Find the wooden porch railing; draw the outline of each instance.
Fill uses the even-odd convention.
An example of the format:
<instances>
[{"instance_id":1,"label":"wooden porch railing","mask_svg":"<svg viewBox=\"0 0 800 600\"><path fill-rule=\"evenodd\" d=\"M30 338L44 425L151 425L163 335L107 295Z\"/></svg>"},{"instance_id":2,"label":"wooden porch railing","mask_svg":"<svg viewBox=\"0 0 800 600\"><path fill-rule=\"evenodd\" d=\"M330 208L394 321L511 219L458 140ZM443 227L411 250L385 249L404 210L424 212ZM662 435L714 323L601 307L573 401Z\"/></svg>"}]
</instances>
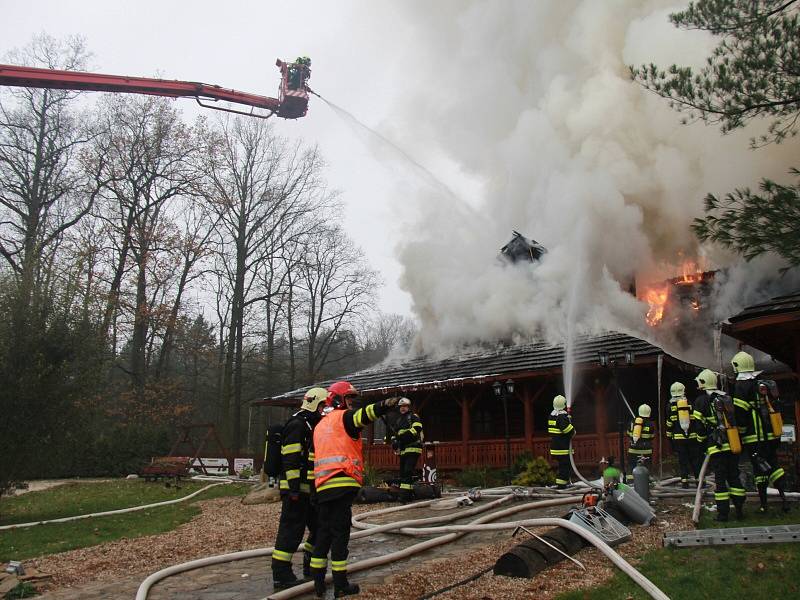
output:
<instances>
[{"instance_id":1,"label":"wooden porch railing","mask_svg":"<svg viewBox=\"0 0 800 600\"><path fill-rule=\"evenodd\" d=\"M442 470L459 470L467 466L502 468L506 467L506 452L505 439L475 440L467 442L467 460L465 465L463 442L455 441L435 443L437 469ZM595 434L575 435L573 442L576 463L580 465L596 466L600 458L599 447L599 436ZM399 469L399 459L392 451L390 446L382 443L376 443L372 445L364 445L365 461L375 468L392 471ZM534 437L533 442L533 455L550 459L549 452L550 442L549 437ZM510 440L512 460L528 450L524 439L518 438ZM615 456L618 452L618 437L616 433L606 434L608 452Z\"/></svg>"}]
</instances>

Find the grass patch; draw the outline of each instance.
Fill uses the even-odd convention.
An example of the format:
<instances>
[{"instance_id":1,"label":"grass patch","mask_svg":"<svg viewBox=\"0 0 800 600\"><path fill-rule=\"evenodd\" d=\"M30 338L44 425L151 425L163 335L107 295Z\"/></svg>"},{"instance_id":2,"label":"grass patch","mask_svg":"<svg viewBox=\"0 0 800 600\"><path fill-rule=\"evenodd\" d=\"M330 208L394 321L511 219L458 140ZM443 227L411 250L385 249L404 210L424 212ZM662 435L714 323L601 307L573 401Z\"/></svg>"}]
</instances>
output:
<instances>
[{"instance_id":1,"label":"grass patch","mask_svg":"<svg viewBox=\"0 0 800 600\"><path fill-rule=\"evenodd\" d=\"M719 600L720 595L751 600L771 600L778 598L800 597L800 581L795 576L800 570L800 543L716 546L705 548L659 548L646 553L637 568L668 596L688 600ZM558 595L557 600L605 600L612 598L648 599L647 595L623 573L617 572L612 580L606 584L589 590L578 590ZM720 523L713 521L714 513L704 513L699 528L744 527L788 524L799 521L796 510L784 515L778 509L767 515L751 514L745 520Z\"/></svg>"},{"instance_id":2,"label":"grass patch","mask_svg":"<svg viewBox=\"0 0 800 600\"><path fill-rule=\"evenodd\" d=\"M19 560L96 545L122 538L131 538L171 531L201 512L194 502L217 497L243 495L248 487L243 485L231 484L212 488L187 502L130 513L85 519L64 523L57 523L4 531L0 535L0 561ZM185 482L178 491L173 487L167 488L161 484L125 480L103 483L71 484L0 501L3 518L0 524L7 524L50 519L129 507L183 497L207 485L203 482Z\"/></svg>"}]
</instances>

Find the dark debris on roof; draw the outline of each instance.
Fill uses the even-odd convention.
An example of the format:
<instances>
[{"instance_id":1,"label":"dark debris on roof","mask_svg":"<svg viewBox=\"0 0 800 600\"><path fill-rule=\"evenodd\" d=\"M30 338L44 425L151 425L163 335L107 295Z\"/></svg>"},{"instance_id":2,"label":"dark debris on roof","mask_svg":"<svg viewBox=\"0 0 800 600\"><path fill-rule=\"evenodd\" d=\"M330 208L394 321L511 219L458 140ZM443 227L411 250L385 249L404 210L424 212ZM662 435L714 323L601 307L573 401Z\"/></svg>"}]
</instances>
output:
<instances>
[{"instance_id":1,"label":"dark debris on roof","mask_svg":"<svg viewBox=\"0 0 800 600\"><path fill-rule=\"evenodd\" d=\"M442 387L483 380L491 381L519 373L560 368L564 362L564 347L539 342L497 348L492 350L470 351L444 359L424 357L385 363L339 378L349 381L364 394L379 394L394 391L410 391ZM638 338L618 333L610 333L605 335L580 337L576 340L574 353L577 364L598 362L598 351L604 350L609 352L611 358L622 360L626 350L633 350L637 357L654 356L663 353L662 349ZM277 401L299 398L308 388L317 386L328 387L335 379L300 388L272 398Z\"/></svg>"}]
</instances>

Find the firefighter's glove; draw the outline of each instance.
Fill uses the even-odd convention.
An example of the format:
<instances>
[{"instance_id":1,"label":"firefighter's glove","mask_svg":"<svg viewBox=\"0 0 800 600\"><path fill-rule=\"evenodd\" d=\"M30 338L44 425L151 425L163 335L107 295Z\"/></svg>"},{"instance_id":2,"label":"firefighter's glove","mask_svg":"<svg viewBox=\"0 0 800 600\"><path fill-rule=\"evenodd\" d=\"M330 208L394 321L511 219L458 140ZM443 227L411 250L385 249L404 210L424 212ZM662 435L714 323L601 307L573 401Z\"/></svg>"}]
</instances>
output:
<instances>
[{"instance_id":1,"label":"firefighter's glove","mask_svg":"<svg viewBox=\"0 0 800 600\"><path fill-rule=\"evenodd\" d=\"M396 397L391 397L387 399L384 401L384 405L388 407L395 407L398 403L400 399L400 397L394 396Z\"/></svg>"},{"instance_id":2,"label":"firefighter's glove","mask_svg":"<svg viewBox=\"0 0 800 600\"><path fill-rule=\"evenodd\" d=\"M395 438L393 438L391 442L391 446L394 451L395 449L395 451L399 449L399 443L397 439Z\"/></svg>"},{"instance_id":3,"label":"firefighter's glove","mask_svg":"<svg viewBox=\"0 0 800 600\"><path fill-rule=\"evenodd\" d=\"M293 491L289 493L289 497L290 501L295 502L299 501L300 497L300 496L299 492L298 492Z\"/></svg>"}]
</instances>

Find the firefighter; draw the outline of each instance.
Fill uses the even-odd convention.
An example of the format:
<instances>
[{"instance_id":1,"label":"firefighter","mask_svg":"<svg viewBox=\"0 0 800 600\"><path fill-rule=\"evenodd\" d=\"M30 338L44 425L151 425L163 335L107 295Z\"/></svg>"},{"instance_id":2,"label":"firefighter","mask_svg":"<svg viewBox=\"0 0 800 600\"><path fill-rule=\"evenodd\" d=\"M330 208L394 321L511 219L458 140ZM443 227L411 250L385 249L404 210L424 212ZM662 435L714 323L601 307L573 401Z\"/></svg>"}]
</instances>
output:
<instances>
[{"instance_id":1,"label":"firefighter","mask_svg":"<svg viewBox=\"0 0 800 600\"><path fill-rule=\"evenodd\" d=\"M733 397L740 434L742 436L743 454L749 456L760 501L760 512L767 512L767 487L770 485L777 489L783 502L783 511L788 510L784 488L784 470L778 465L777 452L780 442L780 432L773 430L771 414L779 414L777 407L777 389L772 382L758 381L753 356L743 351L736 354L731 361L736 375ZM776 390L773 398L770 392L772 386Z\"/></svg>"},{"instance_id":2,"label":"firefighter","mask_svg":"<svg viewBox=\"0 0 800 600\"><path fill-rule=\"evenodd\" d=\"M553 401L553 410L550 414L548 421L548 432L551 438L550 453L556 460L558 464L556 483L556 489L565 489L569 482L571 468L570 461L570 441L575 432L570 416L566 409L566 398L562 395L557 395Z\"/></svg>"},{"instance_id":3,"label":"firefighter","mask_svg":"<svg viewBox=\"0 0 800 600\"><path fill-rule=\"evenodd\" d=\"M401 415L397 425L397 432L392 438L392 446L398 450L400 455L400 499L405 502L412 500L414 496L412 478L420 455L422 451L423 431L422 423L419 417L411 411L411 401L403 396L397 404Z\"/></svg>"},{"instance_id":4,"label":"firefighter","mask_svg":"<svg viewBox=\"0 0 800 600\"><path fill-rule=\"evenodd\" d=\"M292 557L302 540L304 530L308 528L309 534L304 546L303 574L310 575L310 561L317 528L316 511L312 504L314 468L313 429L320 420L328 392L323 388L312 388L305 393L300 410L292 415L284 425L281 441L281 473L279 484L282 506L280 520L272 558L273 586L277 591L301 583L292 571Z\"/></svg>"},{"instance_id":5,"label":"firefighter","mask_svg":"<svg viewBox=\"0 0 800 600\"><path fill-rule=\"evenodd\" d=\"M638 417L631 422L627 433L631 440L628 451L630 463L633 467L641 457L651 458L653 451L653 439L655 435L655 423L651 416L651 410L650 406L646 404L641 404L638 409ZM633 481L633 474L631 473L627 475L627 481Z\"/></svg>"},{"instance_id":6,"label":"firefighter","mask_svg":"<svg viewBox=\"0 0 800 600\"><path fill-rule=\"evenodd\" d=\"M678 459L681 483L681 487L685 489L689 487L688 479L690 474L697 480L702 462L702 449L705 442L705 428L702 414L694 409L685 396L685 385L679 382L674 382L669 390L671 396L668 414L665 425L666 437L670 440Z\"/></svg>"},{"instance_id":7,"label":"firefighter","mask_svg":"<svg viewBox=\"0 0 800 600\"><path fill-rule=\"evenodd\" d=\"M289 85L290 89L298 89L302 88L306 81L310 76L311 72L310 71L311 61L309 57L305 56L301 56L296 58L289 70Z\"/></svg>"},{"instance_id":8,"label":"firefighter","mask_svg":"<svg viewBox=\"0 0 800 600\"><path fill-rule=\"evenodd\" d=\"M734 505L737 519L744 518L743 507L745 499L745 492L740 479L738 454L741 448L735 421L733 401L727 394L717 389L717 375L712 371L706 368L695 379L701 393L695 402L695 408L702 415L706 430L706 452L710 457L710 467L715 475L715 499L718 512L716 521L729 521L730 503Z\"/></svg>"},{"instance_id":9,"label":"firefighter","mask_svg":"<svg viewBox=\"0 0 800 600\"><path fill-rule=\"evenodd\" d=\"M325 414L314 431L315 465L314 469L319 526L311 560L311 568L317 597L324 597L326 589L325 580L329 550L331 555L331 565L335 597L359 594L359 585L348 583L347 574L347 562L351 523L351 506L363 482L363 459L361 429L383 415L398 403L399 398L392 398L354 410L351 403L358 397L358 392L349 382L339 381L330 386L327 396Z\"/></svg>"}]
</instances>

